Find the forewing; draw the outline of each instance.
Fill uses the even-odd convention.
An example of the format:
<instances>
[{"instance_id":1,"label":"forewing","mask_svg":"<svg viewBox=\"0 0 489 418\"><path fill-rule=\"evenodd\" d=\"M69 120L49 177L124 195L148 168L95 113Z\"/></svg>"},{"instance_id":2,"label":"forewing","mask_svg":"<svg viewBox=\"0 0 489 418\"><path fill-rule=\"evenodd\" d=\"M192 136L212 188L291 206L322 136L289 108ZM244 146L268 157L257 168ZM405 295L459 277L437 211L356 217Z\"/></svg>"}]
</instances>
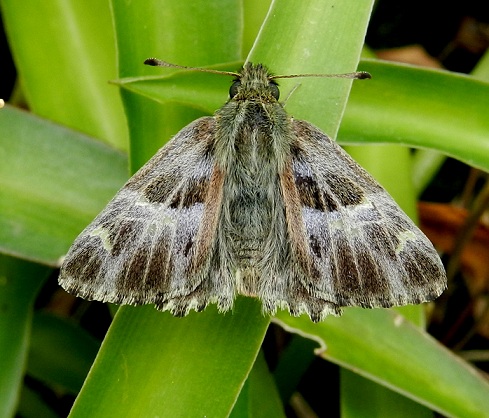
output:
<instances>
[{"instance_id":1,"label":"forewing","mask_svg":"<svg viewBox=\"0 0 489 418\"><path fill-rule=\"evenodd\" d=\"M217 220L220 195L222 188L220 175L214 164L212 153L214 134L214 118L201 118L182 130L127 182L107 206L79 236L72 245L62 265L59 282L68 291L84 298L123 304L140 304L155 303L159 309L170 309L174 314L185 315L190 308L203 309L208 301L205 292L198 292L206 273L213 236L212 232ZM214 205L209 209L210 200Z\"/></svg>"},{"instance_id":2,"label":"forewing","mask_svg":"<svg viewBox=\"0 0 489 418\"><path fill-rule=\"evenodd\" d=\"M311 124L303 121L293 121L293 128L296 138L293 148L293 172L300 201L306 244L309 250L309 273L303 276L304 286L318 297L340 306L385 307L419 303L437 298L446 287L446 274L439 257L431 243L376 181L333 141Z\"/></svg>"}]
</instances>

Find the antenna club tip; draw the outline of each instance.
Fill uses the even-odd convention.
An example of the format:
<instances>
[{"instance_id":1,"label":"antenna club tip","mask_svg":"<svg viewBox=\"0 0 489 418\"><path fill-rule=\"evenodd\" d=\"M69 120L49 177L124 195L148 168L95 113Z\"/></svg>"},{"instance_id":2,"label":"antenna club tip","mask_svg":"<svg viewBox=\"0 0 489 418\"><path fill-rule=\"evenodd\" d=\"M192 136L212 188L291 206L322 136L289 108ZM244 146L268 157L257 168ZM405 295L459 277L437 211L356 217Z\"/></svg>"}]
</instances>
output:
<instances>
[{"instance_id":1,"label":"antenna club tip","mask_svg":"<svg viewBox=\"0 0 489 418\"><path fill-rule=\"evenodd\" d=\"M153 66L159 66L161 61L155 58L149 58L144 61L145 66L146 65Z\"/></svg>"},{"instance_id":2,"label":"antenna club tip","mask_svg":"<svg viewBox=\"0 0 489 418\"><path fill-rule=\"evenodd\" d=\"M361 71L359 72L358 73L358 77L356 78L361 79L370 79L372 78L371 74L365 71Z\"/></svg>"}]
</instances>

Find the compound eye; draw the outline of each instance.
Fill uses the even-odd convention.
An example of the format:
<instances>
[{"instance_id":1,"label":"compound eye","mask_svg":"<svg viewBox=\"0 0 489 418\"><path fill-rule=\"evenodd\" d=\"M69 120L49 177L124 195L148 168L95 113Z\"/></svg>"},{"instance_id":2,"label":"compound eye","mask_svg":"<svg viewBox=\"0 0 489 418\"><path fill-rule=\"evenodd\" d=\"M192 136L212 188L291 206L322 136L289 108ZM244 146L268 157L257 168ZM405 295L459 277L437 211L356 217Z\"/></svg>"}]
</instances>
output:
<instances>
[{"instance_id":1,"label":"compound eye","mask_svg":"<svg viewBox=\"0 0 489 418\"><path fill-rule=\"evenodd\" d=\"M273 82L275 81L270 81L272 82L269 82L269 88L271 93L273 97L277 100L279 99L280 93L277 83Z\"/></svg>"},{"instance_id":2,"label":"compound eye","mask_svg":"<svg viewBox=\"0 0 489 418\"><path fill-rule=\"evenodd\" d=\"M229 92L230 98L233 98L238 92L238 90L241 85L241 81L237 80L233 82L233 83L230 87Z\"/></svg>"}]
</instances>

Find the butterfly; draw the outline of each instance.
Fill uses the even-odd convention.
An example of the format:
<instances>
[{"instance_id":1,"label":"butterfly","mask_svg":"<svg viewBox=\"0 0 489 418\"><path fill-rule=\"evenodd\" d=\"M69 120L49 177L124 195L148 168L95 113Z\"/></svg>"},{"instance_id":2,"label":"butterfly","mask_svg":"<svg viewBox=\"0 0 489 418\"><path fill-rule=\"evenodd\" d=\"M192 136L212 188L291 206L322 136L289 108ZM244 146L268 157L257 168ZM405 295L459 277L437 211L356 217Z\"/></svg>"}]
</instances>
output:
<instances>
[{"instance_id":1,"label":"butterfly","mask_svg":"<svg viewBox=\"0 0 489 418\"><path fill-rule=\"evenodd\" d=\"M80 234L68 251L60 270L59 283L69 292L86 299L133 305L152 304L177 316L185 316L192 310L201 311L211 302L222 312L230 310L237 294L259 298L264 314L274 315L278 309L288 309L292 315L307 314L315 323L330 315L341 315L341 307L356 306L368 308L416 304L435 299L446 287L446 274L438 254L431 243L379 184L328 136L310 123L290 117L280 102L276 78L297 76L272 76L264 65L247 62L238 73L224 72L235 77L227 103L212 116L199 118L181 130L123 186L102 212ZM145 64L185 68L151 58ZM350 78L370 78L362 72L343 75Z\"/></svg>"}]
</instances>

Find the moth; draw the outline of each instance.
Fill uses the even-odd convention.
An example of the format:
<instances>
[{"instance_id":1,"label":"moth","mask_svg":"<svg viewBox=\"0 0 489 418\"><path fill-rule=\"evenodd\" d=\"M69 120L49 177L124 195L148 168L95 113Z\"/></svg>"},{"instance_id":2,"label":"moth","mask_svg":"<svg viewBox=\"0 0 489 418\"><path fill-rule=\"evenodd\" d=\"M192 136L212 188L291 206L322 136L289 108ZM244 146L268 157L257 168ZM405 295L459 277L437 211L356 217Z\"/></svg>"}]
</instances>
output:
<instances>
[{"instance_id":1,"label":"moth","mask_svg":"<svg viewBox=\"0 0 489 418\"><path fill-rule=\"evenodd\" d=\"M396 306L432 301L447 287L445 270L432 244L376 181L330 138L310 123L290 117L280 102L276 78L297 76L272 76L264 65L248 63L238 72L218 72L235 76L227 103L211 117L202 117L184 128L130 179L86 229L76 238L61 266L59 283L69 292L86 299L133 305L152 304L177 316L185 316L192 310L201 311L211 302L222 312L230 310L237 294L255 297L261 300L264 314L274 315L278 309L287 309L293 315L307 314L316 323L330 314L340 316L342 307L357 306L367 308ZM152 58L144 63L151 65L184 68ZM353 78L368 78L369 74L359 72L339 76Z\"/></svg>"}]
</instances>

